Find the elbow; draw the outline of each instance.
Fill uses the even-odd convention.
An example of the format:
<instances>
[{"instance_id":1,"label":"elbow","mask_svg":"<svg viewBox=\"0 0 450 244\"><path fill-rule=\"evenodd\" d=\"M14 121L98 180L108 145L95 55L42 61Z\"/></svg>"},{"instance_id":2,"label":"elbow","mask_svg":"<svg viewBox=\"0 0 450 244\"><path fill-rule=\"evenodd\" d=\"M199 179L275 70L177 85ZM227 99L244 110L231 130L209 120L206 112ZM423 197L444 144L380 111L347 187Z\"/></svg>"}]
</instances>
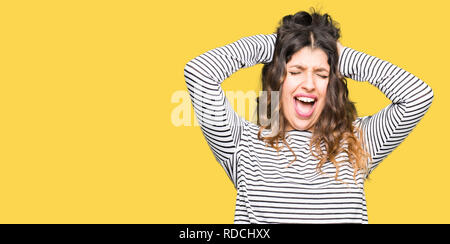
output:
<instances>
[{"instance_id":1,"label":"elbow","mask_svg":"<svg viewBox=\"0 0 450 244\"><path fill-rule=\"evenodd\" d=\"M430 103L431 104L434 98L434 93L432 88L428 85L427 86L426 93L427 99Z\"/></svg>"},{"instance_id":2,"label":"elbow","mask_svg":"<svg viewBox=\"0 0 450 244\"><path fill-rule=\"evenodd\" d=\"M184 67L184 76L186 83L189 83L190 79L188 78L192 75L190 75L192 72L192 66L193 60L191 60L185 64Z\"/></svg>"},{"instance_id":3,"label":"elbow","mask_svg":"<svg viewBox=\"0 0 450 244\"><path fill-rule=\"evenodd\" d=\"M192 64L192 60L188 61L184 66L184 73L186 77L186 71L187 73L192 65L190 64Z\"/></svg>"},{"instance_id":4,"label":"elbow","mask_svg":"<svg viewBox=\"0 0 450 244\"><path fill-rule=\"evenodd\" d=\"M184 70L186 73L186 70L190 69L191 66L192 68L192 63L194 62L195 58L194 58L190 60L184 65Z\"/></svg>"},{"instance_id":5,"label":"elbow","mask_svg":"<svg viewBox=\"0 0 450 244\"><path fill-rule=\"evenodd\" d=\"M426 86L422 93L422 99L426 105L426 110L428 110L430 108L434 98L434 94L433 90L428 84L424 83Z\"/></svg>"}]
</instances>

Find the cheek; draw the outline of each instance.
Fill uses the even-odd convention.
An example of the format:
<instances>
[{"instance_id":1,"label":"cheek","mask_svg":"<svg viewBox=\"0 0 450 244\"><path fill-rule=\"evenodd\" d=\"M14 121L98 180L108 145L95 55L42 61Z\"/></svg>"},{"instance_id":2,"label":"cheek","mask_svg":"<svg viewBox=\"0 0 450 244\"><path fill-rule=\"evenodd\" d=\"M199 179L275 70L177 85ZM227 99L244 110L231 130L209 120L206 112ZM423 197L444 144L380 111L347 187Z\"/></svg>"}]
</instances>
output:
<instances>
[{"instance_id":1,"label":"cheek","mask_svg":"<svg viewBox=\"0 0 450 244\"><path fill-rule=\"evenodd\" d=\"M292 79L286 78L283 83L282 85L283 93L285 92L287 93L291 92L291 93L296 89L297 83L296 81Z\"/></svg>"},{"instance_id":2,"label":"cheek","mask_svg":"<svg viewBox=\"0 0 450 244\"><path fill-rule=\"evenodd\" d=\"M320 84L317 88L319 94L321 98L321 99L320 103L319 103L317 108L319 113L319 115L325 106L327 97L327 90L328 82L323 82L325 83Z\"/></svg>"},{"instance_id":3,"label":"cheek","mask_svg":"<svg viewBox=\"0 0 450 244\"><path fill-rule=\"evenodd\" d=\"M295 111L293 106L294 106L292 99L292 94L295 90L295 86L292 85L292 82L288 82L290 81L286 79L282 85L281 100L281 110L282 110L285 117L288 121L291 121L293 116L294 111Z\"/></svg>"},{"instance_id":4,"label":"cheek","mask_svg":"<svg viewBox=\"0 0 450 244\"><path fill-rule=\"evenodd\" d=\"M291 97L291 94L295 91L295 87L292 81L291 81L287 79L283 82L282 86L282 90L281 94L282 98L281 99L284 103L289 101Z\"/></svg>"},{"instance_id":5,"label":"cheek","mask_svg":"<svg viewBox=\"0 0 450 244\"><path fill-rule=\"evenodd\" d=\"M329 83L328 79L327 81L319 83L317 87L319 94L324 97L325 97L327 93L328 81Z\"/></svg>"},{"instance_id":6,"label":"cheek","mask_svg":"<svg viewBox=\"0 0 450 244\"><path fill-rule=\"evenodd\" d=\"M317 87L319 95L321 98L321 102L320 107L323 107L325 105L327 96L328 81L326 82L324 82L320 84L321 85Z\"/></svg>"}]
</instances>

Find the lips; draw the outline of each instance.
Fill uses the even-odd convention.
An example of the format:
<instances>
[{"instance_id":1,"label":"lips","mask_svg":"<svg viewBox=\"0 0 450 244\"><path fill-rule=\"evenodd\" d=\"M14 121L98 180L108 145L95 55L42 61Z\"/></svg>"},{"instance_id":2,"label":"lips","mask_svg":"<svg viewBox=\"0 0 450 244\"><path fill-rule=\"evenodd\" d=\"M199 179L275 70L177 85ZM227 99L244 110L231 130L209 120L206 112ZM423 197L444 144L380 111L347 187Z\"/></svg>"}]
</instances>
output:
<instances>
[{"instance_id":1,"label":"lips","mask_svg":"<svg viewBox=\"0 0 450 244\"><path fill-rule=\"evenodd\" d=\"M294 99L295 109L297 114L300 118L304 118L306 119L310 117L313 113L315 109L317 102L317 96L310 94L296 94L295 96L294 94Z\"/></svg>"}]
</instances>

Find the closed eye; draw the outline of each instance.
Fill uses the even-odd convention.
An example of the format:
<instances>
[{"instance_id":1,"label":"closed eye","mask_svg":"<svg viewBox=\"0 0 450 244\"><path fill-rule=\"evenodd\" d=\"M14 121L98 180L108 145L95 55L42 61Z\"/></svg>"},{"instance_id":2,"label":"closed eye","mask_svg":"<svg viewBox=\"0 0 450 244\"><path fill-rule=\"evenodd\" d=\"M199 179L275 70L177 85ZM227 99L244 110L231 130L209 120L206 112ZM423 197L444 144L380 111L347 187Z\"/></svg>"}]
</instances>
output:
<instances>
[{"instance_id":1,"label":"closed eye","mask_svg":"<svg viewBox=\"0 0 450 244\"><path fill-rule=\"evenodd\" d=\"M290 75L296 75L301 74L301 72L289 72ZM328 76L326 75L319 75L318 73L318 76L324 79L328 78Z\"/></svg>"}]
</instances>

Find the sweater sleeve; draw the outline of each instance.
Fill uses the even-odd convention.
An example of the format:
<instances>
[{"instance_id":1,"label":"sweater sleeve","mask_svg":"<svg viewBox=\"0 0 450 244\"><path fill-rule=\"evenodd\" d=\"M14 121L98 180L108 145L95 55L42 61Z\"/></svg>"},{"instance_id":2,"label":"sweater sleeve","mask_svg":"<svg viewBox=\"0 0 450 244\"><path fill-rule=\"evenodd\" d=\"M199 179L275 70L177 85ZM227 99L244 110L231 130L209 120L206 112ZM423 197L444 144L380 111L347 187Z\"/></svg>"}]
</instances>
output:
<instances>
[{"instance_id":1,"label":"sweater sleeve","mask_svg":"<svg viewBox=\"0 0 450 244\"><path fill-rule=\"evenodd\" d=\"M373 115L358 118L356 123L362 130L365 143L372 158L372 162L369 166L369 173L373 171L383 159L387 157L394 149L400 145L422 118L431 105L434 96L431 88L421 80L415 76L401 68L388 62L350 48L344 47L340 57L339 71L345 76L357 81L367 81L382 91L392 103Z\"/></svg>"},{"instance_id":2,"label":"sweater sleeve","mask_svg":"<svg viewBox=\"0 0 450 244\"><path fill-rule=\"evenodd\" d=\"M227 45L210 50L191 60L185 65L184 72L185 79L196 117L205 138L216 159L222 166L234 184L236 185L236 166L232 157L241 138L242 128L245 120L236 113L225 96L224 92L221 87L221 83L232 74L242 68L250 67L259 63L268 63L272 59L276 35L273 34L269 35L258 35L245 37Z\"/></svg>"}]
</instances>

